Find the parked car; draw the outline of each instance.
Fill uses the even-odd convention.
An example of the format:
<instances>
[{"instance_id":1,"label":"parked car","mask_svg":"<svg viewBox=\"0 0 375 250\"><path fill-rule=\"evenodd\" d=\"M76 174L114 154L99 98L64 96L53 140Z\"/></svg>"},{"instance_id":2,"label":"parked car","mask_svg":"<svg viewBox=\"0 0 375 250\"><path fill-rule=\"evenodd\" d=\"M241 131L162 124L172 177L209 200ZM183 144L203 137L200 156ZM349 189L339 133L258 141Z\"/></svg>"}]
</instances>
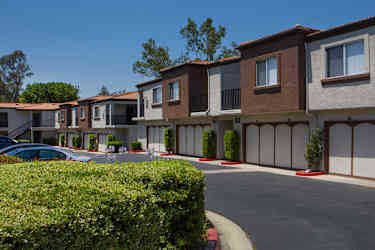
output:
<instances>
[{"instance_id":1,"label":"parked car","mask_svg":"<svg viewBox=\"0 0 375 250\"><path fill-rule=\"evenodd\" d=\"M81 156L69 151L60 149L51 146L49 147L37 147L19 148L14 150L7 153L7 155L11 155L16 156L26 161L38 160L42 161L61 160L69 160L83 162L88 162L90 161L90 157L85 156Z\"/></svg>"},{"instance_id":2,"label":"parked car","mask_svg":"<svg viewBox=\"0 0 375 250\"><path fill-rule=\"evenodd\" d=\"M18 144L11 145L2 149L0 149L0 154L3 154L8 153L14 150L21 148L38 147L51 147L50 145L37 143L16 143Z\"/></svg>"},{"instance_id":3,"label":"parked car","mask_svg":"<svg viewBox=\"0 0 375 250\"><path fill-rule=\"evenodd\" d=\"M0 136L0 149L2 149L11 145L17 144L17 141L9 137L5 136Z\"/></svg>"}]
</instances>

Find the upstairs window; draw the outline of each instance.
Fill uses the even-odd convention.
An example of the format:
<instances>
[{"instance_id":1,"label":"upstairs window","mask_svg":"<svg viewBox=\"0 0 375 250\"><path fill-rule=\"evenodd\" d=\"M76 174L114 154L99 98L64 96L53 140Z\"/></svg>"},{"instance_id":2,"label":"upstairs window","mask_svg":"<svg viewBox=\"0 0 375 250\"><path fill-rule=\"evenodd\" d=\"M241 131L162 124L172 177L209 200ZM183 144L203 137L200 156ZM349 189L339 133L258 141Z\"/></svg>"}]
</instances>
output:
<instances>
[{"instance_id":1,"label":"upstairs window","mask_svg":"<svg viewBox=\"0 0 375 250\"><path fill-rule=\"evenodd\" d=\"M61 121L61 113L59 110L57 113L57 120L60 121Z\"/></svg>"},{"instance_id":2,"label":"upstairs window","mask_svg":"<svg viewBox=\"0 0 375 250\"><path fill-rule=\"evenodd\" d=\"M64 122L65 118L65 111L61 111L61 121Z\"/></svg>"},{"instance_id":3,"label":"upstairs window","mask_svg":"<svg viewBox=\"0 0 375 250\"><path fill-rule=\"evenodd\" d=\"M257 79L256 80L256 86L265 86L274 85L278 84L278 66L277 57L271 57L264 60L256 62L256 75Z\"/></svg>"},{"instance_id":4,"label":"upstairs window","mask_svg":"<svg viewBox=\"0 0 375 250\"><path fill-rule=\"evenodd\" d=\"M0 112L0 127L8 127L8 113L6 112Z\"/></svg>"},{"instance_id":5,"label":"upstairs window","mask_svg":"<svg viewBox=\"0 0 375 250\"><path fill-rule=\"evenodd\" d=\"M169 100L172 101L179 100L179 83L177 82L173 82L168 84L169 88L168 86Z\"/></svg>"},{"instance_id":6,"label":"upstairs window","mask_svg":"<svg viewBox=\"0 0 375 250\"><path fill-rule=\"evenodd\" d=\"M94 118L96 119L100 119L100 110L98 106L97 106L95 107L94 108Z\"/></svg>"},{"instance_id":7,"label":"upstairs window","mask_svg":"<svg viewBox=\"0 0 375 250\"><path fill-rule=\"evenodd\" d=\"M162 88L160 87L156 88L153 89L153 93L152 104L161 104L162 102Z\"/></svg>"},{"instance_id":8,"label":"upstairs window","mask_svg":"<svg viewBox=\"0 0 375 250\"><path fill-rule=\"evenodd\" d=\"M80 117L81 119L85 119L86 113L85 109L82 107L80 107Z\"/></svg>"},{"instance_id":9,"label":"upstairs window","mask_svg":"<svg viewBox=\"0 0 375 250\"><path fill-rule=\"evenodd\" d=\"M327 77L335 77L349 75L364 73L365 69L364 54L364 40L354 42L345 44L329 48L326 49L327 53Z\"/></svg>"}]
</instances>

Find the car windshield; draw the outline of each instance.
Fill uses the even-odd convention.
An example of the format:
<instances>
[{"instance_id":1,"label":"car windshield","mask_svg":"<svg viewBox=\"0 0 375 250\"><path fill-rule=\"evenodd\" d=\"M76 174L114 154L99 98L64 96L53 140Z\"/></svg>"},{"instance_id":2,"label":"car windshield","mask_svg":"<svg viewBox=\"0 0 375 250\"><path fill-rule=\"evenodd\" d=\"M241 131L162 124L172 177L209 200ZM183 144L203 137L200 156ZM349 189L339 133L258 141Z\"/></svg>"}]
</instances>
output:
<instances>
[{"instance_id":1,"label":"car windshield","mask_svg":"<svg viewBox=\"0 0 375 250\"><path fill-rule=\"evenodd\" d=\"M71 150L60 149L62 152L66 153L71 156L75 157L79 156L74 152L70 151Z\"/></svg>"}]
</instances>

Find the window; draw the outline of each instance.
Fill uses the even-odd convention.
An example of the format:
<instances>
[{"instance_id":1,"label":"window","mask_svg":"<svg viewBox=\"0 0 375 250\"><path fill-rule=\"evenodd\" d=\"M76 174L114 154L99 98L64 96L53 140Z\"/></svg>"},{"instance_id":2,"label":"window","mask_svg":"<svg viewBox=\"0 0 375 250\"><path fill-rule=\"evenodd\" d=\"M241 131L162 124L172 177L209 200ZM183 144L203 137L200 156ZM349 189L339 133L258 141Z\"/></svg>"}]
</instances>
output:
<instances>
[{"instance_id":1,"label":"window","mask_svg":"<svg viewBox=\"0 0 375 250\"><path fill-rule=\"evenodd\" d=\"M24 150L26 151L22 151L16 154L16 156L22 159L27 161L31 161L38 158L38 150Z\"/></svg>"},{"instance_id":2,"label":"window","mask_svg":"<svg viewBox=\"0 0 375 250\"><path fill-rule=\"evenodd\" d=\"M162 102L162 88L160 87L156 88L154 88L153 91L153 102L151 103L156 104L161 104Z\"/></svg>"},{"instance_id":3,"label":"window","mask_svg":"<svg viewBox=\"0 0 375 250\"><path fill-rule=\"evenodd\" d=\"M173 100L179 100L179 86L178 82L172 82L174 83L169 83L169 89L168 87L169 91L169 100L175 101Z\"/></svg>"},{"instance_id":4,"label":"window","mask_svg":"<svg viewBox=\"0 0 375 250\"><path fill-rule=\"evenodd\" d=\"M327 77L333 77L363 73L365 71L364 58L364 44L363 40L358 41L337 46L326 49L327 55Z\"/></svg>"},{"instance_id":5,"label":"window","mask_svg":"<svg viewBox=\"0 0 375 250\"><path fill-rule=\"evenodd\" d=\"M61 111L61 121L64 121L65 119L65 111Z\"/></svg>"},{"instance_id":6,"label":"window","mask_svg":"<svg viewBox=\"0 0 375 250\"><path fill-rule=\"evenodd\" d=\"M277 57L270 57L265 60L259 61L257 61L256 66L256 78L257 76L256 82L256 86L265 86L274 85L278 84L278 68Z\"/></svg>"},{"instance_id":7,"label":"window","mask_svg":"<svg viewBox=\"0 0 375 250\"><path fill-rule=\"evenodd\" d=\"M61 121L61 113L59 110L57 113L57 120L60 121Z\"/></svg>"},{"instance_id":8,"label":"window","mask_svg":"<svg viewBox=\"0 0 375 250\"><path fill-rule=\"evenodd\" d=\"M52 150L40 150L39 155L39 160L64 160L66 159L66 155L64 153Z\"/></svg>"},{"instance_id":9,"label":"window","mask_svg":"<svg viewBox=\"0 0 375 250\"><path fill-rule=\"evenodd\" d=\"M81 119L85 119L86 114L84 113L86 113L84 108L82 107L80 107L80 117Z\"/></svg>"},{"instance_id":10,"label":"window","mask_svg":"<svg viewBox=\"0 0 375 250\"><path fill-rule=\"evenodd\" d=\"M96 119L100 119L100 109L97 105L95 108L94 106L94 118Z\"/></svg>"},{"instance_id":11,"label":"window","mask_svg":"<svg viewBox=\"0 0 375 250\"><path fill-rule=\"evenodd\" d=\"M6 112L0 112L0 127L8 127L8 113Z\"/></svg>"}]
</instances>

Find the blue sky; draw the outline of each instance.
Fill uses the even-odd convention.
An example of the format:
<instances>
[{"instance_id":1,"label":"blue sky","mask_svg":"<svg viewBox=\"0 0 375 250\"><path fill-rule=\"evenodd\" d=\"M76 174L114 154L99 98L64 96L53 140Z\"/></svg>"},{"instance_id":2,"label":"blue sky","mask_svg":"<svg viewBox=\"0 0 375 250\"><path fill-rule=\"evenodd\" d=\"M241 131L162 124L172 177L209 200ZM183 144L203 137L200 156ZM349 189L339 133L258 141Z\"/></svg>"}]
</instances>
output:
<instances>
[{"instance_id":1,"label":"blue sky","mask_svg":"<svg viewBox=\"0 0 375 250\"><path fill-rule=\"evenodd\" d=\"M375 1L316 0L312 1L223 1L199 0L179 1L165 0L161 1L81 0L66 0L62 1L46 0L0 0L0 21L1 25L0 46L0 55L8 54L17 49L23 50L27 54L29 63L35 75L25 83L55 81L64 81L80 85L82 97L95 95L104 83L111 90L123 89L135 90L135 83L149 79L132 73L132 64L140 58L142 43L152 36L159 44L169 46L173 55L177 56L182 53L184 45L179 33L180 28L186 24L188 16L200 23L207 17L213 18L215 24L221 24L227 28L226 44L234 41L238 43L254 39L286 29L298 24L314 28L323 29L350 22L370 16L375 15Z\"/></svg>"}]
</instances>

